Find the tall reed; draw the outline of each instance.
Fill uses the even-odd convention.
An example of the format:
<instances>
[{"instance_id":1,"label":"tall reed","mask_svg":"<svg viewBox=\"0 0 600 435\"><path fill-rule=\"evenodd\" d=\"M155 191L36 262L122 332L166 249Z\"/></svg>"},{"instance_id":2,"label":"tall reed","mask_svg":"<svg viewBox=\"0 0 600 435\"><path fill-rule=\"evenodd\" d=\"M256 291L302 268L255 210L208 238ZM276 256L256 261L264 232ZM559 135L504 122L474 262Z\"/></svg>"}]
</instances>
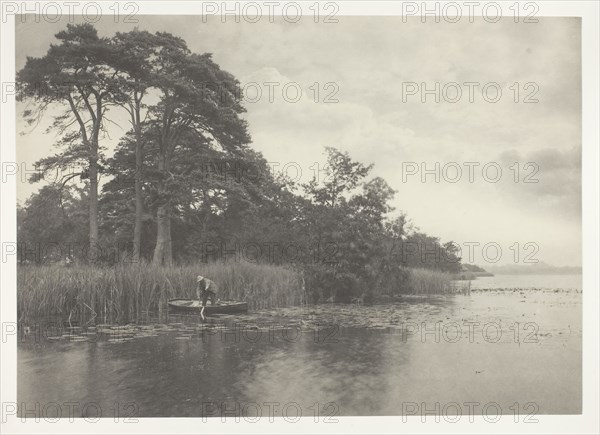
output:
<instances>
[{"instance_id":1,"label":"tall reed","mask_svg":"<svg viewBox=\"0 0 600 435\"><path fill-rule=\"evenodd\" d=\"M56 265L46 266L22 266L18 268L18 314L21 321L53 316L80 320L93 317L98 322L118 323L136 321L145 312L165 311L168 298L196 298L196 276L200 274L209 278L216 283L220 291L220 299L247 301L252 309L298 305L303 302L304 294L302 277L298 272L279 266L242 263L219 263L166 267L158 267L147 264L118 265L111 268L101 268L83 265L64 267Z\"/></svg>"},{"instance_id":2,"label":"tall reed","mask_svg":"<svg viewBox=\"0 0 600 435\"><path fill-rule=\"evenodd\" d=\"M460 285L456 285L452 279L452 275L448 273L429 269L409 269L407 288L410 293L418 295L437 294L442 294L463 293L464 289Z\"/></svg>"},{"instance_id":3,"label":"tall reed","mask_svg":"<svg viewBox=\"0 0 600 435\"><path fill-rule=\"evenodd\" d=\"M214 263L165 267L157 267L150 264L121 264L111 268L82 265L67 267L58 265L36 266L19 266L18 271L18 317L23 322L41 318L58 317L75 321L87 321L94 318L97 323L122 323L136 321L142 318L145 313L165 312L168 298L196 298L196 276L200 274L209 278L218 285L220 299L247 301L251 310L266 308L301 305L309 300L301 273L282 266L237 262L233 263ZM408 276L400 292L420 295L427 294L451 294L465 291L461 287L455 285L450 274L426 269L407 269Z\"/></svg>"}]
</instances>

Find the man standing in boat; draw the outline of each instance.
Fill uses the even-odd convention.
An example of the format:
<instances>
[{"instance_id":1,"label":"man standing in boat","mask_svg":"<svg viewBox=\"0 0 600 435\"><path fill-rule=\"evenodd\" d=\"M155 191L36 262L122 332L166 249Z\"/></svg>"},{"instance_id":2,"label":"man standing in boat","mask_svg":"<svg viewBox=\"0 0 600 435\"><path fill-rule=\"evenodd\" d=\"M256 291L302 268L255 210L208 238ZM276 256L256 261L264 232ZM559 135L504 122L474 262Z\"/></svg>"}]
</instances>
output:
<instances>
[{"instance_id":1,"label":"man standing in boat","mask_svg":"<svg viewBox=\"0 0 600 435\"><path fill-rule=\"evenodd\" d=\"M202 308L200 313L203 320L205 320L203 313L206 306L207 300L210 299L211 305L215 305L215 302L217 290L216 284L211 280L204 277L198 274L197 279L197 283L198 283L196 291L198 299L202 304Z\"/></svg>"}]
</instances>

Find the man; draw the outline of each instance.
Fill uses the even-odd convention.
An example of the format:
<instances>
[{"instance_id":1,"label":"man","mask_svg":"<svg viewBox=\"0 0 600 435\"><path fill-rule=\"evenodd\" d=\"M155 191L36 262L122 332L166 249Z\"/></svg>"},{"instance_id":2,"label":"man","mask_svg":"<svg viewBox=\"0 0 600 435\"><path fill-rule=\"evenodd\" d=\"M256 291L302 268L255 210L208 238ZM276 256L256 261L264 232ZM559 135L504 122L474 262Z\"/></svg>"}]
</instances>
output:
<instances>
[{"instance_id":1,"label":"man","mask_svg":"<svg viewBox=\"0 0 600 435\"><path fill-rule=\"evenodd\" d=\"M207 300L210 299L211 305L215 304L216 295L217 291L217 287L213 281L202 276L198 274L197 279L197 283L198 283L196 291L198 299L202 303L202 308L200 313L203 320L206 320L203 314L206 306Z\"/></svg>"}]
</instances>

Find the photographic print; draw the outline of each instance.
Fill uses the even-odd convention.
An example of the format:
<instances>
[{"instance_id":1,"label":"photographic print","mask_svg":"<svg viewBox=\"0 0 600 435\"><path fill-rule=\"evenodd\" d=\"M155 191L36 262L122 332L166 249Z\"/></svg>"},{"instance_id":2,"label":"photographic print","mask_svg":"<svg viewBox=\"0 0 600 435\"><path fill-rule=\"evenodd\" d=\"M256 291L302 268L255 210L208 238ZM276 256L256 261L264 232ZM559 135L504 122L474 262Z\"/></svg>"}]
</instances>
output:
<instances>
[{"instance_id":1,"label":"photographic print","mask_svg":"<svg viewBox=\"0 0 600 435\"><path fill-rule=\"evenodd\" d=\"M597 265L585 260L597 256L597 227L585 237L586 219L597 222L597 182L585 191L584 165L592 165L591 181L597 181L597 144L585 139L584 99L591 97L597 114L597 84L586 94L584 64L597 66L597 54L583 37L584 13L544 13L545 2L494 3L400 2L372 7L360 2L173 2L82 2L3 3L3 26L10 21L14 41L10 83L3 80L3 104L9 100L14 144L2 141L2 189L15 203L1 212L16 230L14 239L3 236L3 267L14 275L10 311L16 322L3 323L3 351L12 345L16 372L9 385L17 400L3 402L2 421L14 420L11 430L52 430L52 422L88 425L86 430L171 432L185 420L191 433L241 433L247 430L373 431L378 417L394 417L399 424L384 430L427 431L479 430L536 431L550 418L586 419L585 390L597 395L597 353L585 362L584 336L595 342L598 317L588 330L583 309L599 292L584 279L586 267L597 280ZM361 418L353 429L347 417Z\"/></svg>"}]
</instances>

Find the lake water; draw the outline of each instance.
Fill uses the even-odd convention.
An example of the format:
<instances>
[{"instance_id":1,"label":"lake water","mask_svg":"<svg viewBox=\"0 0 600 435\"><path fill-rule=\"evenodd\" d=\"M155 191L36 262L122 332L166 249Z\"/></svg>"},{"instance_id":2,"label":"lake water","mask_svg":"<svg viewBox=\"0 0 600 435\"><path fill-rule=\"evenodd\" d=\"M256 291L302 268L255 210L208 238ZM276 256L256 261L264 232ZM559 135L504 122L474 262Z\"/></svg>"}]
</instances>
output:
<instances>
[{"instance_id":1,"label":"lake water","mask_svg":"<svg viewBox=\"0 0 600 435\"><path fill-rule=\"evenodd\" d=\"M168 322L118 327L106 325L68 329L38 325L24 332L18 346L18 398L21 414L43 416L161 417L170 416L186 417L236 415L246 418L257 416L308 416L322 421L342 415L391 415L433 413L446 415L519 414L521 422L529 414L581 414L581 368L581 292L574 278L560 277L548 278L498 276L474 280L472 288L482 288L466 295L425 298L408 297L397 303L367 306L331 304L266 311L233 317L221 316L201 325L196 316L170 316Z\"/></svg>"},{"instance_id":2,"label":"lake water","mask_svg":"<svg viewBox=\"0 0 600 435\"><path fill-rule=\"evenodd\" d=\"M557 288L564 289L573 289L582 290L582 275L577 274L573 275L496 275L492 277L480 277L471 282L471 289L517 288L536 289L553 289Z\"/></svg>"}]
</instances>

